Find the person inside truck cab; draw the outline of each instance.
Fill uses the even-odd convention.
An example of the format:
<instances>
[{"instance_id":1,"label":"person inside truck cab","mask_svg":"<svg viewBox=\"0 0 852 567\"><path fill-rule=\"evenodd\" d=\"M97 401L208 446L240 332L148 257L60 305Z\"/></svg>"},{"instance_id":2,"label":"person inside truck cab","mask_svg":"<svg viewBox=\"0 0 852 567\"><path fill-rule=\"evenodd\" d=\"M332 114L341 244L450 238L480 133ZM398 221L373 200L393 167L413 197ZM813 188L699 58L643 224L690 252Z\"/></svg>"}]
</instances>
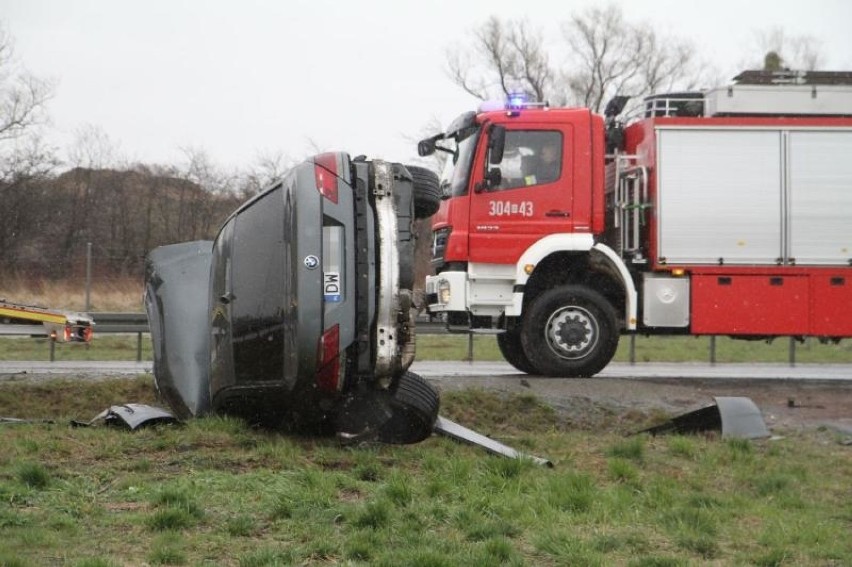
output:
<instances>
[{"instance_id":1,"label":"person inside truck cab","mask_svg":"<svg viewBox=\"0 0 852 567\"><path fill-rule=\"evenodd\" d=\"M553 182L559 178L561 170L561 143L558 137L551 135L541 136L541 143L533 149L534 154L524 157L523 161L524 185L535 185Z\"/></svg>"}]
</instances>

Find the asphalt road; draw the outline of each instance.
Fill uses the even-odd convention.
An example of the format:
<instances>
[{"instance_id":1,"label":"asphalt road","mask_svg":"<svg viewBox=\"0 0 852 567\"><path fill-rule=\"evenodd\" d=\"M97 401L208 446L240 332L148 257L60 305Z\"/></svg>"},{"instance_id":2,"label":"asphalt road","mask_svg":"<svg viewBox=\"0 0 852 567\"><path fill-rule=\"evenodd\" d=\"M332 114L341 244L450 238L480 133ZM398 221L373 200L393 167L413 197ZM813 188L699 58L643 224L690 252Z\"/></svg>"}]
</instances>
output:
<instances>
[{"instance_id":1,"label":"asphalt road","mask_svg":"<svg viewBox=\"0 0 852 567\"><path fill-rule=\"evenodd\" d=\"M852 381L852 364L798 364L792 367L785 364L718 364L712 365L705 363L641 363L633 365L625 363L612 363L596 377L643 380L664 379L731 379L801 381ZM134 375L152 372L152 362L116 361L58 361L54 362L34 361L0 361L0 380L9 379L21 374L114 375ZM500 362L457 362L417 361L411 369L429 379L501 377L516 376L520 379L525 376L506 363Z\"/></svg>"}]
</instances>

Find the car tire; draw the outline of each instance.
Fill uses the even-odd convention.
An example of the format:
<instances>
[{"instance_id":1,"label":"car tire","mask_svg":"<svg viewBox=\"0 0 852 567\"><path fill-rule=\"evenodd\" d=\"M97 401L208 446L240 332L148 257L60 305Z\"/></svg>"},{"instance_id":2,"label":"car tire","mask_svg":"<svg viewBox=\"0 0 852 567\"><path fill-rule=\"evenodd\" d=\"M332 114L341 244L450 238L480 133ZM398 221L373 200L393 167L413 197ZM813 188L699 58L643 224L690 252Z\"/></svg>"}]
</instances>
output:
<instances>
[{"instance_id":1,"label":"car tire","mask_svg":"<svg viewBox=\"0 0 852 567\"><path fill-rule=\"evenodd\" d=\"M430 217L436 213L440 206L441 199L440 182L437 174L426 168L411 165L407 165L406 168L412 176L414 189L414 206L416 219L425 219Z\"/></svg>"},{"instance_id":2,"label":"car tire","mask_svg":"<svg viewBox=\"0 0 852 567\"><path fill-rule=\"evenodd\" d=\"M440 401L437 391L420 376L412 372L404 372L391 388L390 406L392 413L391 417L382 425L377 437L380 442L395 444L409 444L419 442L429 437L432 433L435 422L438 416Z\"/></svg>"}]
</instances>

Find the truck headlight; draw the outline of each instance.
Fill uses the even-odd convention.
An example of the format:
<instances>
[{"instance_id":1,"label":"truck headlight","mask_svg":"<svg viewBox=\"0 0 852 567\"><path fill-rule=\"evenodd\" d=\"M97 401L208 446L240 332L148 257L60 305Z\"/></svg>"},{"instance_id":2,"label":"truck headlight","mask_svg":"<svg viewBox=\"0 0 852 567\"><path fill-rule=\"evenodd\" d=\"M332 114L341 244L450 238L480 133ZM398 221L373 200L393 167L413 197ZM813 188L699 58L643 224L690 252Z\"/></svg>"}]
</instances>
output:
<instances>
[{"instance_id":1,"label":"truck headlight","mask_svg":"<svg viewBox=\"0 0 852 567\"><path fill-rule=\"evenodd\" d=\"M448 280L444 279L440 279L438 283L438 299L440 303L445 305L449 304L451 296L450 284Z\"/></svg>"}]
</instances>

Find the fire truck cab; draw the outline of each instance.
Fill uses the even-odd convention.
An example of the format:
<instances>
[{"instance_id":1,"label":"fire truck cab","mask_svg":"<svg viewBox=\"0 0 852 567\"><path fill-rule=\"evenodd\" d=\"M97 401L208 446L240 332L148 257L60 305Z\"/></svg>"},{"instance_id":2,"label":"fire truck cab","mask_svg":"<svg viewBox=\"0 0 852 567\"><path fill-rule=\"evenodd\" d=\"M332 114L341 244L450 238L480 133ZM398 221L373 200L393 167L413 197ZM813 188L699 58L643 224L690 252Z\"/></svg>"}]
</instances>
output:
<instances>
[{"instance_id":1,"label":"fire truck cab","mask_svg":"<svg viewBox=\"0 0 852 567\"><path fill-rule=\"evenodd\" d=\"M463 114L445 132L419 143L421 156L439 149L451 153L440 182L445 200L433 221L433 275L426 279L426 295L431 313L443 313L452 329L493 328L505 359L523 372L557 376L590 376L601 370L614 355L621 332L715 335L755 338L811 336L835 340L852 335L852 129L852 74L824 72L783 76L746 71L731 86L700 93L684 93L647 97L642 118L626 123L617 119L627 100L617 96L603 117L581 108L551 108L510 100L507 105Z\"/></svg>"}]
</instances>

